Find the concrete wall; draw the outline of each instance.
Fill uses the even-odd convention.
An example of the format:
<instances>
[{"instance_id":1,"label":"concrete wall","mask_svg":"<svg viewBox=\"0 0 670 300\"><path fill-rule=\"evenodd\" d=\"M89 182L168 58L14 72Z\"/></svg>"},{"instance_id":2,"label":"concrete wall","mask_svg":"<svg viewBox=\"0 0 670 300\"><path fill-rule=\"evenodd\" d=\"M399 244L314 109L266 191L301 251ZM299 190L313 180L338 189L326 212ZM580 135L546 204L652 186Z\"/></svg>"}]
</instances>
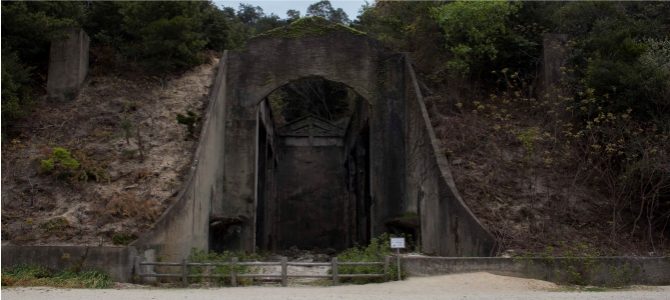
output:
<instances>
[{"instance_id":1,"label":"concrete wall","mask_svg":"<svg viewBox=\"0 0 670 300\"><path fill-rule=\"evenodd\" d=\"M407 78L407 107L408 115L407 130L408 134L407 143L407 154L406 158L408 171L407 186L407 211L417 213L420 219L421 233L421 249L422 253L446 256L490 256L494 254L495 240L491 234L487 231L461 198L453 180L447 159L441 151L431 123L411 64L407 62L405 71L409 74Z\"/></svg>"},{"instance_id":2,"label":"concrete wall","mask_svg":"<svg viewBox=\"0 0 670 300\"><path fill-rule=\"evenodd\" d=\"M373 233L375 235L385 231L385 219L398 212L404 197L404 92L404 79L402 57L392 54L368 37L344 32L331 32L323 35L292 38L265 37L251 40L245 50L230 52L228 60L229 66L226 84L230 88L225 95L228 109L226 116L225 141L224 158L223 203L212 206L217 212L227 217L239 217L246 220L240 234L241 249L251 251L255 250L255 188L256 142L255 138L258 103L271 92L291 81L310 76L318 76L348 85L371 103L370 129L372 160Z\"/></svg>"},{"instance_id":3,"label":"concrete wall","mask_svg":"<svg viewBox=\"0 0 670 300\"><path fill-rule=\"evenodd\" d=\"M89 45L90 41L88 36L81 28L71 28L63 31L61 36L53 40L51 44L47 85L48 99L56 101L69 101L76 97L87 74L89 61Z\"/></svg>"},{"instance_id":4,"label":"concrete wall","mask_svg":"<svg viewBox=\"0 0 670 300\"><path fill-rule=\"evenodd\" d=\"M204 116L204 121L197 148L194 154L193 162L183 189L178 195L176 200L153 226L151 230L142 236L132 244L140 251L148 249L156 249L160 260L177 261L188 256L193 248L208 249L209 243L209 220L213 205L222 203L223 159L223 152L224 142L222 133L225 127L225 120L226 104L223 96L226 92L225 79L227 75L227 52L224 52L219 65L216 78L209 95L209 105Z\"/></svg>"},{"instance_id":5,"label":"concrete wall","mask_svg":"<svg viewBox=\"0 0 670 300\"><path fill-rule=\"evenodd\" d=\"M555 282L572 282L577 279L589 284L604 285L620 284L618 285L635 284L662 285L670 284L670 257L600 257L579 259L575 258L517 258L483 257L462 258L454 257L430 257L408 256L402 258L402 268L411 276L427 276L484 271L496 274L537 279ZM574 277L572 270L582 271L583 276Z\"/></svg>"},{"instance_id":6,"label":"concrete wall","mask_svg":"<svg viewBox=\"0 0 670 300\"><path fill-rule=\"evenodd\" d=\"M280 211L278 223L274 225L279 227L278 243L279 249L287 249L293 246L303 249L319 248L323 249L330 248L341 250L348 247L349 238L347 208L347 192L345 184L345 170L342 158L342 146L281 146L281 158L277 167L277 184L278 192L276 200ZM312 137L316 141L321 137Z\"/></svg>"},{"instance_id":7,"label":"concrete wall","mask_svg":"<svg viewBox=\"0 0 670 300\"><path fill-rule=\"evenodd\" d=\"M412 70L404 55L392 53L364 35L335 31L323 35L294 38L266 37L251 40L245 49L238 51L226 51L221 60L191 172L177 200L155 224L153 230L134 243L140 250L156 248L160 259L175 260L188 256L192 248L209 249L212 244L209 238L210 214L221 220L236 221L234 233L225 233L224 249L254 252L260 239L264 248L271 244L269 235L278 227L272 225L281 217L281 208L269 207L267 199L274 192L263 187L276 181L267 168L282 160L282 151L276 151L277 143L269 109L262 102L268 94L291 81L310 76L318 76L350 86L364 98L368 105L360 104L339 150L342 166L354 147L358 162L352 167L347 160L349 171L365 168L365 176L356 180L358 199L348 199L358 207L347 210L356 214L355 219L365 215L363 222L347 226L359 242L389 231L389 222L408 213L415 213L420 217L422 250L427 253L455 256L476 256L491 255L494 245L493 239L472 214L460 198L452 180L446 159L440 152ZM267 156L270 148L276 157L260 162L260 155ZM365 144L357 137L365 132ZM331 219L321 216L322 222L327 223ZM262 222L259 226L259 204ZM288 186L298 183L284 182ZM309 172L321 172L311 168Z\"/></svg>"},{"instance_id":8,"label":"concrete wall","mask_svg":"<svg viewBox=\"0 0 670 300\"><path fill-rule=\"evenodd\" d=\"M103 271L110 275L114 281L123 282L130 282L132 275L133 260L136 254L133 248L127 247L98 247L76 246L26 246L2 245L1 249L2 255L2 268L21 265L33 265L45 267L51 270L58 271L65 270L73 268L83 270L98 270Z\"/></svg>"}]
</instances>

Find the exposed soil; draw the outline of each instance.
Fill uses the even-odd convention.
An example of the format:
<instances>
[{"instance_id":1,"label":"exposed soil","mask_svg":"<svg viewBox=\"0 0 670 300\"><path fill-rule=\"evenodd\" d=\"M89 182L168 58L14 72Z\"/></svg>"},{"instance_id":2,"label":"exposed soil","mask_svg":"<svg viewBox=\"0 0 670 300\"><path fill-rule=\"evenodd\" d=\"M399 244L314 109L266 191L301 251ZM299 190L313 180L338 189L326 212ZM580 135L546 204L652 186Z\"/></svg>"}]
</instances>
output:
<instances>
[{"instance_id":1,"label":"exposed soil","mask_svg":"<svg viewBox=\"0 0 670 300\"><path fill-rule=\"evenodd\" d=\"M551 109L540 101L526 100L522 103L502 97L492 97L488 100L476 101L460 98L442 90L427 99L428 106L437 137L442 143L442 151L449 159L456 186L464 200L473 212L496 237L504 254L542 253L558 255L662 255L668 251L668 242L652 245L639 229L634 235L631 229L619 227L613 232L610 204L603 187L588 184L581 166L574 156L573 149L558 139L551 119L546 112Z\"/></svg>"},{"instance_id":2,"label":"exposed soil","mask_svg":"<svg viewBox=\"0 0 670 300\"><path fill-rule=\"evenodd\" d=\"M124 244L130 242L153 223L173 201L182 184L184 175L191 162L197 138L190 135L185 125L177 123L177 114L187 115L187 111L192 111L197 117L202 116L216 69L217 59L211 57L210 62L162 82L154 78L91 75L75 101L56 105L44 102L36 107L29 117L15 126L18 134L10 138L3 137L2 152L2 240L9 240L18 244ZM80 164L77 176L64 175L56 171L46 172L39 163L50 157L54 147L66 148Z\"/></svg>"}]
</instances>

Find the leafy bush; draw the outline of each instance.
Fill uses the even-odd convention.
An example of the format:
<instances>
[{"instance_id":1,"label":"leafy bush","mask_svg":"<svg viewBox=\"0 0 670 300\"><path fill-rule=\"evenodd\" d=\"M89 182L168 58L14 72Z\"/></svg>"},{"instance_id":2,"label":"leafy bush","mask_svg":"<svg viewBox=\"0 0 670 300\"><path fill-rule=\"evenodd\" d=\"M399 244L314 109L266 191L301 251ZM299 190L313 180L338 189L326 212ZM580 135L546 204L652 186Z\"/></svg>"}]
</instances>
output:
<instances>
[{"instance_id":1,"label":"leafy bush","mask_svg":"<svg viewBox=\"0 0 670 300\"><path fill-rule=\"evenodd\" d=\"M52 233L56 233L61 232L71 226L67 220L67 219L61 217L57 217L44 222L44 223L40 224L40 228L42 228L45 232Z\"/></svg>"},{"instance_id":2,"label":"leafy bush","mask_svg":"<svg viewBox=\"0 0 670 300\"><path fill-rule=\"evenodd\" d=\"M384 262L386 257L392 255L390 244L390 236L387 232L371 240L368 246L362 247L355 247L342 251L337 257L340 262ZM340 266L338 270L340 274L361 274L384 273L383 266L375 265L369 266ZM375 282L382 282L390 279L395 280L398 278L397 269L392 260L389 270L389 272L385 278L342 278L342 282L350 282L360 284ZM401 277L405 277L404 272Z\"/></svg>"},{"instance_id":3,"label":"leafy bush","mask_svg":"<svg viewBox=\"0 0 670 300\"><path fill-rule=\"evenodd\" d=\"M186 112L186 115L180 114L178 112L176 119L178 123L183 125L187 127L188 132L191 137L195 136L195 133L196 125L200 118L197 114L189 110L189 111Z\"/></svg>"},{"instance_id":4,"label":"leafy bush","mask_svg":"<svg viewBox=\"0 0 670 300\"><path fill-rule=\"evenodd\" d=\"M221 253L213 252L206 252L203 250L193 249L188 261L201 263L208 262L231 262L234 257L236 257L241 261L250 261L259 259L259 256L252 254L251 255L240 252L233 252L225 251ZM223 275L228 276L232 270L232 266L226 265L224 266L219 266L212 268L210 274L215 275ZM220 277L212 280L217 285L231 285L230 277ZM249 273L252 267L236 265L234 268L237 274ZM204 274L207 268L205 267L190 267L190 274ZM253 282L251 278L238 278L237 280L239 285L249 285ZM201 282L201 278L192 278L190 282Z\"/></svg>"},{"instance_id":5,"label":"leafy bush","mask_svg":"<svg viewBox=\"0 0 670 300\"><path fill-rule=\"evenodd\" d=\"M76 158L68 149L61 147L54 147L50 156L46 159L40 161L40 171L46 174L53 174L57 176L57 178L64 180L81 181L87 181L92 180L99 182L110 179L105 166L91 160L83 153L79 153Z\"/></svg>"},{"instance_id":6,"label":"leafy bush","mask_svg":"<svg viewBox=\"0 0 670 300\"><path fill-rule=\"evenodd\" d=\"M80 272L68 271L52 272L43 267L35 266L17 266L2 269L2 286L49 286L63 288L107 288L111 287L112 283L110 276L105 273L98 271L84 271Z\"/></svg>"},{"instance_id":7,"label":"leafy bush","mask_svg":"<svg viewBox=\"0 0 670 300\"><path fill-rule=\"evenodd\" d=\"M517 29L512 21L523 5L518 2L485 2L455 1L432 9L433 16L441 26L445 37L445 45L453 57L445 64L452 73L463 75L471 75L480 76L488 73L507 63L515 64L515 58L519 58L517 53L526 53L530 56L537 51L538 43L528 38L518 31L526 30L525 26Z\"/></svg>"},{"instance_id":8,"label":"leafy bush","mask_svg":"<svg viewBox=\"0 0 670 300\"><path fill-rule=\"evenodd\" d=\"M1 73L2 81L2 127L21 117L26 113L32 98L32 92L29 87L31 81L30 77L33 69L20 63L18 56L3 44L2 55Z\"/></svg>"},{"instance_id":9,"label":"leafy bush","mask_svg":"<svg viewBox=\"0 0 670 300\"><path fill-rule=\"evenodd\" d=\"M75 171L79 170L80 165L79 161L72 157L70 151L64 148L60 147L54 147L51 155L48 159L42 160L40 165L43 172L49 173L54 171L58 173L59 177L64 176L69 176L73 175Z\"/></svg>"},{"instance_id":10,"label":"leafy bush","mask_svg":"<svg viewBox=\"0 0 670 300\"><path fill-rule=\"evenodd\" d=\"M114 245L127 245L129 244L136 239L137 239L137 235L130 233L115 233L112 237L112 241Z\"/></svg>"}]
</instances>

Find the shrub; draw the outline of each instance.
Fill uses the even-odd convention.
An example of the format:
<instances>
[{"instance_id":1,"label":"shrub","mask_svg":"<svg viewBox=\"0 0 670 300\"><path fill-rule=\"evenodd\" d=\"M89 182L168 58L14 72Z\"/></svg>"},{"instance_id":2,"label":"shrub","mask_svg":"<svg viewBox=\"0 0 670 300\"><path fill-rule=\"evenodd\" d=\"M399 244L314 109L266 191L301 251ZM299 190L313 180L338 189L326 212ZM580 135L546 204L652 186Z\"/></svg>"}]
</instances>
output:
<instances>
[{"instance_id":1,"label":"shrub","mask_svg":"<svg viewBox=\"0 0 670 300\"><path fill-rule=\"evenodd\" d=\"M237 257L241 261L257 260L259 257L255 254L250 255L243 253L225 251L221 253L213 252L214 251L206 252L202 250L193 249L189 259L192 262L231 262L233 257ZM218 266L213 268L210 274L215 275L229 275L232 267L228 265L224 266ZM230 285L230 277L221 277L213 280L216 285ZM251 268L248 266L243 266L237 265L234 270L239 274L249 273ZM206 267L192 267L190 270L190 274L202 274L206 272ZM252 278L238 278L238 285L250 285L252 282ZM191 282L201 282L201 278L193 278Z\"/></svg>"},{"instance_id":2,"label":"shrub","mask_svg":"<svg viewBox=\"0 0 670 300\"><path fill-rule=\"evenodd\" d=\"M45 232L52 233L61 232L69 227L70 225L66 218L58 217L49 220L41 224L40 223L40 228L42 228Z\"/></svg>"},{"instance_id":3,"label":"shrub","mask_svg":"<svg viewBox=\"0 0 670 300\"><path fill-rule=\"evenodd\" d=\"M137 235L130 233L115 233L112 237L112 241L114 245L127 245L129 244L136 239L137 239Z\"/></svg>"},{"instance_id":4,"label":"shrub","mask_svg":"<svg viewBox=\"0 0 670 300\"><path fill-rule=\"evenodd\" d=\"M31 102L31 92L29 85L31 81L30 76L33 69L20 63L17 55L3 45L2 54L1 76L2 78L2 126L8 125L25 114Z\"/></svg>"},{"instance_id":5,"label":"shrub","mask_svg":"<svg viewBox=\"0 0 670 300\"><path fill-rule=\"evenodd\" d=\"M337 256L338 260L344 262L383 262L387 256L392 255L390 244L390 236L387 232L371 240L368 246L362 247L353 247L345 250ZM373 265L371 266L340 266L338 270L340 274L360 274L383 273L383 266ZM398 277L397 269L392 263L389 269L389 272L385 278L343 278L342 282L350 282L360 284L375 282L382 282L389 279L394 280ZM401 277L405 277L404 272Z\"/></svg>"},{"instance_id":6,"label":"shrub","mask_svg":"<svg viewBox=\"0 0 670 300\"><path fill-rule=\"evenodd\" d=\"M24 266L7 267L2 269L2 286L49 286L63 288L109 288L112 284L112 280L108 274L98 271L84 271L80 272L68 271L52 272L43 267L37 266Z\"/></svg>"},{"instance_id":7,"label":"shrub","mask_svg":"<svg viewBox=\"0 0 670 300\"><path fill-rule=\"evenodd\" d=\"M50 156L46 159L40 161L40 171L46 174L55 174L60 180L83 181L95 180L97 182L109 179L109 175L106 169L106 166L91 160L84 154L79 152L76 158L68 149L61 147L54 147Z\"/></svg>"},{"instance_id":8,"label":"shrub","mask_svg":"<svg viewBox=\"0 0 670 300\"><path fill-rule=\"evenodd\" d=\"M189 110L189 111L186 112L186 115L180 114L178 112L176 119L178 123L186 126L189 134L192 138L195 134L196 125L200 118L197 114Z\"/></svg>"},{"instance_id":9,"label":"shrub","mask_svg":"<svg viewBox=\"0 0 670 300\"><path fill-rule=\"evenodd\" d=\"M61 147L54 147L51 156L47 159L41 161L40 166L42 171L47 173L56 172L58 173L59 178L63 178L74 175L72 174L79 169L80 165L79 161L72 157L70 151L65 148Z\"/></svg>"},{"instance_id":10,"label":"shrub","mask_svg":"<svg viewBox=\"0 0 670 300\"><path fill-rule=\"evenodd\" d=\"M516 28L512 21L523 5L517 2L482 2L456 1L432 9L432 14L444 31L445 45L453 57L446 64L448 70L454 74L479 76L483 74L488 74L490 70L507 63L518 63L517 55L524 52L530 57L525 57L528 61L537 50L539 44L516 31L530 31L525 27Z\"/></svg>"}]
</instances>

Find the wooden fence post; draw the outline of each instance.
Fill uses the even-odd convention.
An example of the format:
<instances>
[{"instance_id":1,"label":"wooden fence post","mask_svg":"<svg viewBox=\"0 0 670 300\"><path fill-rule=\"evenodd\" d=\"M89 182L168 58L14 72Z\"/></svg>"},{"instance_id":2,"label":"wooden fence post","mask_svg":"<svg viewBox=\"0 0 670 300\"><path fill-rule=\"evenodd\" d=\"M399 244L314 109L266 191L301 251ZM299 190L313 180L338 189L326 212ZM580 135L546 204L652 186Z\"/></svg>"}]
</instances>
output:
<instances>
[{"instance_id":1,"label":"wooden fence post","mask_svg":"<svg viewBox=\"0 0 670 300\"><path fill-rule=\"evenodd\" d=\"M237 272L236 268L237 266L237 262L240 260L236 257L233 257L231 260L230 270L231 284L233 287L237 287L238 283L237 278Z\"/></svg>"},{"instance_id":2,"label":"wooden fence post","mask_svg":"<svg viewBox=\"0 0 670 300\"><path fill-rule=\"evenodd\" d=\"M383 270L385 280L389 280L390 263L391 257L392 256L385 256L384 261L384 272Z\"/></svg>"},{"instance_id":3,"label":"wooden fence post","mask_svg":"<svg viewBox=\"0 0 670 300\"><path fill-rule=\"evenodd\" d=\"M212 274L212 267L210 266L205 266L202 275L204 276L201 278L201 282L209 284L211 284L212 280L212 278L210 277Z\"/></svg>"},{"instance_id":4,"label":"wooden fence post","mask_svg":"<svg viewBox=\"0 0 670 300\"><path fill-rule=\"evenodd\" d=\"M188 276L187 278L188 272L187 265L187 261L186 259L182 259L182 265L181 263L182 271L181 277L183 286L186 287L188 286Z\"/></svg>"},{"instance_id":5,"label":"wooden fence post","mask_svg":"<svg viewBox=\"0 0 670 300\"><path fill-rule=\"evenodd\" d=\"M331 269L333 284L334 285L338 285L339 282L338 261L337 257L333 257L331 263L332 266Z\"/></svg>"},{"instance_id":6,"label":"wooden fence post","mask_svg":"<svg viewBox=\"0 0 670 300\"><path fill-rule=\"evenodd\" d=\"M286 287L287 285L288 276L287 275L287 257L282 257L281 260L281 282L282 286Z\"/></svg>"}]
</instances>

